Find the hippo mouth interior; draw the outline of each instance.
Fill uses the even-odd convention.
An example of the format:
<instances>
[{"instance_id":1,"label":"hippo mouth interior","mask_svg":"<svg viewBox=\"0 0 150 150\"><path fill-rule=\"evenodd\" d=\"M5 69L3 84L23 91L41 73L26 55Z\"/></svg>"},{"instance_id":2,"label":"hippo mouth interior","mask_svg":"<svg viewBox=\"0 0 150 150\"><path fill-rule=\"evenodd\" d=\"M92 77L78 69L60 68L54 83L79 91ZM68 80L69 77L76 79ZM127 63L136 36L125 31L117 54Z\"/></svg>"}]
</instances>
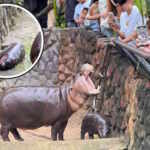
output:
<instances>
[{"instance_id":1,"label":"hippo mouth interior","mask_svg":"<svg viewBox=\"0 0 150 150\"><path fill-rule=\"evenodd\" d=\"M0 65L6 64L5 63L8 58L8 54L5 55L0 58Z\"/></svg>"}]
</instances>

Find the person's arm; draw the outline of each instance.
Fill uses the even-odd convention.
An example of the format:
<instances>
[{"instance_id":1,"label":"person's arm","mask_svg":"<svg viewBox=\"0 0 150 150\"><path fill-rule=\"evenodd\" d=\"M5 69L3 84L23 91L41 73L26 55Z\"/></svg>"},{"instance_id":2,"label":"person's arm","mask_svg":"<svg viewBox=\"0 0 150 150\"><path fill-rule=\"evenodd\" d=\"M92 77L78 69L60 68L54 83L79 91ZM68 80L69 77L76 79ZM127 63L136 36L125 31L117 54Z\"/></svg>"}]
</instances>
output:
<instances>
[{"instance_id":1,"label":"person's arm","mask_svg":"<svg viewBox=\"0 0 150 150\"><path fill-rule=\"evenodd\" d=\"M127 43L136 39L137 37L137 32L135 30L132 34L125 38L126 39L121 40L122 42Z\"/></svg>"},{"instance_id":2,"label":"person's arm","mask_svg":"<svg viewBox=\"0 0 150 150\"><path fill-rule=\"evenodd\" d=\"M94 8L95 10L94 5L94 4L90 7L89 14L90 15L87 15L86 19L91 20L101 19L100 18L100 14L94 14Z\"/></svg>"},{"instance_id":3,"label":"person's arm","mask_svg":"<svg viewBox=\"0 0 150 150\"><path fill-rule=\"evenodd\" d=\"M91 20L101 19L100 18L100 14L97 14L92 16L90 15L89 14L86 18L86 19Z\"/></svg>"},{"instance_id":4,"label":"person's arm","mask_svg":"<svg viewBox=\"0 0 150 150\"><path fill-rule=\"evenodd\" d=\"M79 21L78 10L78 4L75 8L74 16L74 20L78 25Z\"/></svg>"},{"instance_id":5,"label":"person's arm","mask_svg":"<svg viewBox=\"0 0 150 150\"><path fill-rule=\"evenodd\" d=\"M111 24L110 26L113 30L114 32L118 33L121 39L125 39L125 34L122 32L121 31L115 24Z\"/></svg>"}]
</instances>

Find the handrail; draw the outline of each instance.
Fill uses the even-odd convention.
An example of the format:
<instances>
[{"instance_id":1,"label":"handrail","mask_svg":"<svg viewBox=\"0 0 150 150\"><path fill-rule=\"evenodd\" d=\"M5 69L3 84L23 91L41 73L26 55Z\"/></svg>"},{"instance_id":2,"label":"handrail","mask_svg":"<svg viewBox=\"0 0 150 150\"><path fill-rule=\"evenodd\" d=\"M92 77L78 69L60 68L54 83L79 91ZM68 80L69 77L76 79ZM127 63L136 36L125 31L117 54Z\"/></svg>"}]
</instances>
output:
<instances>
[{"instance_id":1,"label":"handrail","mask_svg":"<svg viewBox=\"0 0 150 150\"><path fill-rule=\"evenodd\" d=\"M148 76L147 76L150 80L150 64L146 59L146 58L150 58L150 53L143 52L139 49L131 46L127 44L120 42L122 41L112 39L111 41L115 43L116 45L117 47L117 45L122 48L122 51L125 52L130 59L136 66L137 68L139 64L141 67L142 65L142 68L146 71Z\"/></svg>"},{"instance_id":2,"label":"handrail","mask_svg":"<svg viewBox=\"0 0 150 150\"><path fill-rule=\"evenodd\" d=\"M150 53L144 52L138 48L136 48L127 44L124 43L118 40L113 40L115 39L111 40L116 44L130 51L131 52L136 54L142 57L146 58L150 58Z\"/></svg>"}]
</instances>

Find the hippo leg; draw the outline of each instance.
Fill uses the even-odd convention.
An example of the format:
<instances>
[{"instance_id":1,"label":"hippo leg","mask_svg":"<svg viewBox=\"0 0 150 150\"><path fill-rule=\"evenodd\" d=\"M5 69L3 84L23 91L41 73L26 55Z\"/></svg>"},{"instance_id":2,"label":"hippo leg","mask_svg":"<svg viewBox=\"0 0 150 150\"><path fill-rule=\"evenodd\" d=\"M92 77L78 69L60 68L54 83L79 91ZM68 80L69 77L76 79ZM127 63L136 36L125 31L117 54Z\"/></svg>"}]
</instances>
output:
<instances>
[{"instance_id":1,"label":"hippo leg","mask_svg":"<svg viewBox=\"0 0 150 150\"><path fill-rule=\"evenodd\" d=\"M92 132L88 132L89 138L90 139L94 139L94 134Z\"/></svg>"},{"instance_id":2,"label":"hippo leg","mask_svg":"<svg viewBox=\"0 0 150 150\"><path fill-rule=\"evenodd\" d=\"M60 122L59 121L57 122L52 126L51 130L51 134L52 140L55 140L53 141L57 140L57 134L60 127Z\"/></svg>"},{"instance_id":3,"label":"hippo leg","mask_svg":"<svg viewBox=\"0 0 150 150\"><path fill-rule=\"evenodd\" d=\"M101 129L98 129L98 134L99 138L103 137L103 133L102 135Z\"/></svg>"},{"instance_id":4,"label":"hippo leg","mask_svg":"<svg viewBox=\"0 0 150 150\"><path fill-rule=\"evenodd\" d=\"M61 126L59 130L59 140L64 140L64 131L67 125L68 120L64 122L59 126Z\"/></svg>"},{"instance_id":5,"label":"hippo leg","mask_svg":"<svg viewBox=\"0 0 150 150\"><path fill-rule=\"evenodd\" d=\"M63 121L59 121L55 123L52 127L51 132L52 140L57 140L57 134L59 136L59 140L63 140L63 135L65 128L67 124L67 121L63 122L65 121L61 122Z\"/></svg>"},{"instance_id":6,"label":"hippo leg","mask_svg":"<svg viewBox=\"0 0 150 150\"><path fill-rule=\"evenodd\" d=\"M10 128L10 126L8 125L3 125L2 123L1 130L1 134L3 141L10 141L9 137L8 136Z\"/></svg>"},{"instance_id":7,"label":"hippo leg","mask_svg":"<svg viewBox=\"0 0 150 150\"><path fill-rule=\"evenodd\" d=\"M86 133L84 129L82 129L81 132L81 139L85 139L85 133Z\"/></svg>"},{"instance_id":8,"label":"hippo leg","mask_svg":"<svg viewBox=\"0 0 150 150\"><path fill-rule=\"evenodd\" d=\"M24 140L20 135L16 128L11 128L10 131L13 135L15 139L19 141L23 141Z\"/></svg>"}]
</instances>

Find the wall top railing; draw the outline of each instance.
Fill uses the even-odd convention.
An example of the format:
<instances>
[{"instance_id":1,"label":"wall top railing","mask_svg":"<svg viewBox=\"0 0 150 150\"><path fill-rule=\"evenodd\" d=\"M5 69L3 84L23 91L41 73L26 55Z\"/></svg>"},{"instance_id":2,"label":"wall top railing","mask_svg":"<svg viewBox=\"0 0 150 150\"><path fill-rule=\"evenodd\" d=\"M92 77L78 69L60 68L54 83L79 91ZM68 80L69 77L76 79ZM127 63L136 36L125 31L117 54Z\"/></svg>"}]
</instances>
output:
<instances>
[{"instance_id":1,"label":"wall top railing","mask_svg":"<svg viewBox=\"0 0 150 150\"><path fill-rule=\"evenodd\" d=\"M131 52L140 56L144 58L150 58L150 53L146 52L143 51L138 48L131 46L122 42L118 40L113 40L115 44L120 46L121 47L126 49Z\"/></svg>"},{"instance_id":2,"label":"wall top railing","mask_svg":"<svg viewBox=\"0 0 150 150\"><path fill-rule=\"evenodd\" d=\"M113 46L118 47L121 49L132 62L136 68L139 72L142 72L146 78L150 79L150 53L146 52L143 51L135 47L128 44L126 44L120 41L115 39L111 39L112 42L110 43L114 43Z\"/></svg>"}]
</instances>

